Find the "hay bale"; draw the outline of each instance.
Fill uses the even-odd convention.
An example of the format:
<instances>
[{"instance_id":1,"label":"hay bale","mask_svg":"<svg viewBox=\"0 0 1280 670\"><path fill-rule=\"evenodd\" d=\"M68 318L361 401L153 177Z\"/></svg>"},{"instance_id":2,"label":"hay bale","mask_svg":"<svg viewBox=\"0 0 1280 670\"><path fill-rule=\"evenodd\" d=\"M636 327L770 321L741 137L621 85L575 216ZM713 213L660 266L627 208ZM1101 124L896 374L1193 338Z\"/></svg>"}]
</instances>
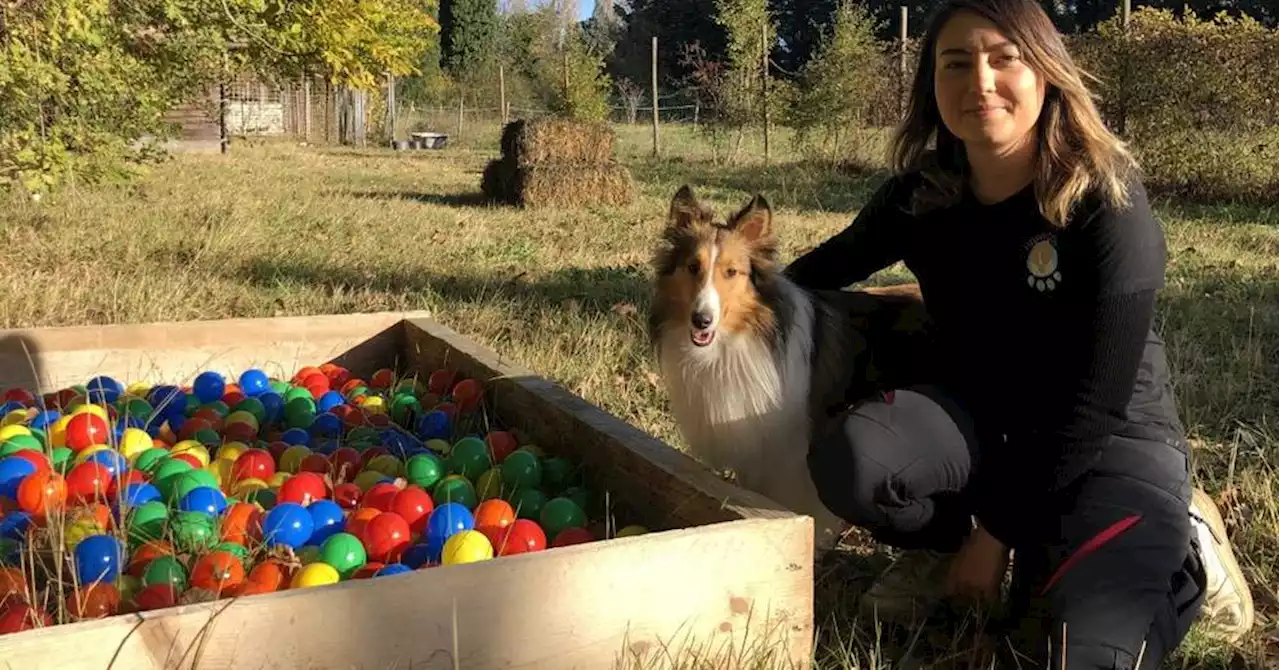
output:
<instances>
[{"instance_id":1,"label":"hay bale","mask_svg":"<svg viewBox=\"0 0 1280 670\"><path fill-rule=\"evenodd\" d=\"M515 173L515 195L519 204L528 207L568 207L592 204L627 205L634 201L636 192L635 185L630 173L625 167L614 163L603 163L594 165L521 165Z\"/></svg>"},{"instance_id":2,"label":"hay bale","mask_svg":"<svg viewBox=\"0 0 1280 670\"><path fill-rule=\"evenodd\" d=\"M551 118L534 120L517 120L504 127L501 143L503 155L513 159L521 166L549 163L562 164L594 164L611 162L613 157L615 136L611 127L603 122L585 122Z\"/></svg>"}]
</instances>

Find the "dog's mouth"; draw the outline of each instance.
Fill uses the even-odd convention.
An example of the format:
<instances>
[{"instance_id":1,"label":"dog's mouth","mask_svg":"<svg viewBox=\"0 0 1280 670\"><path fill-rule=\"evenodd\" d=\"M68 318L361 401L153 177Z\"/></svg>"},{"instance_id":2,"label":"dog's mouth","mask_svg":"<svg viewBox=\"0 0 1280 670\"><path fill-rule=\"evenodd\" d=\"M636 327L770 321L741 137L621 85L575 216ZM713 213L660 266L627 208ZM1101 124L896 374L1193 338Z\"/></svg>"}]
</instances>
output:
<instances>
[{"instance_id":1,"label":"dog's mouth","mask_svg":"<svg viewBox=\"0 0 1280 670\"><path fill-rule=\"evenodd\" d=\"M691 340L694 345L698 347L704 347L712 343L715 336L715 330L693 330L691 333Z\"/></svg>"}]
</instances>

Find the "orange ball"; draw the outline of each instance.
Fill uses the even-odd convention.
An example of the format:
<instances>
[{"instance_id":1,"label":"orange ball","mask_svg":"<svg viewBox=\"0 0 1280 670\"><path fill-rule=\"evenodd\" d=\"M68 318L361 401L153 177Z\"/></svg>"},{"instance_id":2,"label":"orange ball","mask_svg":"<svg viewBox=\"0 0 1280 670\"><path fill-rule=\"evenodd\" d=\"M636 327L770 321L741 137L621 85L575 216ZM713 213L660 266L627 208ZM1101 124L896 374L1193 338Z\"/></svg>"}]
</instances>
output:
<instances>
[{"instance_id":1,"label":"orange ball","mask_svg":"<svg viewBox=\"0 0 1280 670\"><path fill-rule=\"evenodd\" d=\"M374 518L383 512L383 511L372 507L362 507L352 512L346 522L345 531L353 535L358 538L363 539L362 533L366 525Z\"/></svg>"},{"instance_id":2,"label":"orange ball","mask_svg":"<svg viewBox=\"0 0 1280 670\"><path fill-rule=\"evenodd\" d=\"M245 571L239 559L233 554L227 551L217 550L209 553L200 558L193 567L190 579L191 586L211 591L218 594L238 589L245 580Z\"/></svg>"},{"instance_id":3,"label":"orange ball","mask_svg":"<svg viewBox=\"0 0 1280 670\"><path fill-rule=\"evenodd\" d=\"M66 504L67 494L67 486L64 478L56 473L39 471L24 478L18 487L17 496L18 507L38 520L44 519L50 511L62 508Z\"/></svg>"},{"instance_id":4,"label":"orange ball","mask_svg":"<svg viewBox=\"0 0 1280 670\"><path fill-rule=\"evenodd\" d=\"M394 382L395 372L387 367L376 371L371 379L371 388L380 389L390 388Z\"/></svg>"},{"instance_id":5,"label":"orange ball","mask_svg":"<svg viewBox=\"0 0 1280 670\"><path fill-rule=\"evenodd\" d=\"M144 575L148 566L154 559L164 556L176 555L174 549L168 541L162 540L152 540L146 542L137 548L131 557L126 569L126 573L132 576L140 578Z\"/></svg>"},{"instance_id":6,"label":"orange ball","mask_svg":"<svg viewBox=\"0 0 1280 670\"><path fill-rule=\"evenodd\" d=\"M245 546L251 546L262 541L262 509L253 503L239 502L231 505L224 511L221 521L221 532L220 536L222 540L236 543Z\"/></svg>"},{"instance_id":7,"label":"orange ball","mask_svg":"<svg viewBox=\"0 0 1280 670\"><path fill-rule=\"evenodd\" d=\"M480 503L475 510L474 519L475 528L483 532L487 528L494 528L499 529L504 528L514 523L516 516L514 509L507 501L499 498L493 498Z\"/></svg>"},{"instance_id":8,"label":"orange ball","mask_svg":"<svg viewBox=\"0 0 1280 670\"><path fill-rule=\"evenodd\" d=\"M291 576L290 571L284 563L276 559L269 559L254 566L240 592L243 595L251 595L257 593L270 593L288 586Z\"/></svg>"},{"instance_id":9,"label":"orange ball","mask_svg":"<svg viewBox=\"0 0 1280 670\"><path fill-rule=\"evenodd\" d=\"M0 603L5 603L17 601L26 601L28 596L26 579L20 568L14 567L2 567L0 571Z\"/></svg>"},{"instance_id":10,"label":"orange ball","mask_svg":"<svg viewBox=\"0 0 1280 670\"><path fill-rule=\"evenodd\" d=\"M468 412L474 409L479 403L482 396L483 390L479 382L474 379L468 378L457 383L454 387L452 393L453 398L460 411L464 412Z\"/></svg>"},{"instance_id":11,"label":"orange ball","mask_svg":"<svg viewBox=\"0 0 1280 670\"><path fill-rule=\"evenodd\" d=\"M68 596L66 605L72 616L77 619L92 619L115 615L120 607L120 593L114 584L101 582L81 587Z\"/></svg>"}]
</instances>

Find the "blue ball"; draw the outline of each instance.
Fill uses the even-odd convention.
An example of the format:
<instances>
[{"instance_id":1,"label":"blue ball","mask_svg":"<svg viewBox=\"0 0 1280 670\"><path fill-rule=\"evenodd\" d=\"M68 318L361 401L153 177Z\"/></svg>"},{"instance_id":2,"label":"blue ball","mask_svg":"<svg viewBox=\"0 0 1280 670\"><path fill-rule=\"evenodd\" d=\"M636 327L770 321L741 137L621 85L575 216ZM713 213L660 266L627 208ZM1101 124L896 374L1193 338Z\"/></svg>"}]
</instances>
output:
<instances>
[{"instance_id":1,"label":"blue ball","mask_svg":"<svg viewBox=\"0 0 1280 670\"><path fill-rule=\"evenodd\" d=\"M26 459L10 456L0 460L0 496L7 497L13 500L17 500L17 490L23 479L37 470L36 466Z\"/></svg>"},{"instance_id":2,"label":"blue ball","mask_svg":"<svg viewBox=\"0 0 1280 670\"><path fill-rule=\"evenodd\" d=\"M219 400L224 396L226 385L225 380L221 374L213 371L206 371L197 376L192 385L192 391L201 403L211 403Z\"/></svg>"},{"instance_id":3,"label":"blue ball","mask_svg":"<svg viewBox=\"0 0 1280 670\"><path fill-rule=\"evenodd\" d=\"M238 382L242 392L249 397L256 397L266 392L270 389L270 381L268 375L260 369L250 369L243 372L240 376Z\"/></svg>"},{"instance_id":4,"label":"blue ball","mask_svg":"<svg viewBox=\"0 0 1280 670\"><path fill-rule=\"evenodd\" d=\"M447 539L457 533L474 528L474 518L471 512L464 506L458 503L448 502L435 508L430 514L424 534L426 538L430 559L434 562L439 562L442 550Z\"/></svg>"},{"instance_id":5,"label":"blue ball","mask_svg":"<svg viewBox=\"0 0 1280 670\"><path fill-rule=\"evenodd\" d=\"M330 390L326 392L317 400L316 404L318 412L327 412L345 403L344 397L337 391Z\"/></svg>"},{"instance_id":6,"label":"blue ball","mask_svg":"<svg viewBox=\"0 0 1280 670\"><path fill-rule=\"evenodd\" d=\"M409 566L403 563L392 563L383 566L376 571L374 576L377 577L411 572L413 570Z\"/></svg>"},{"instance_id":7,"label":"blue ball","mask_svg":"<svg viewBox=\"0 0 1280 670\"><path fill-rule=\"evenodd\" d=\"M113 477L119 476L123 472L128 469L128 460L119 452L109 449L106 449L92 453L87 460L89 462L96 462L107 468Z\"/></svg>"},{"instance_id":8,"label":"blue ball","mask_svg":"<svg viewBox=\"0 0 1280 670\"><path fill-rule=\"evenodd\" d=\"M88 397L92 402L100 404L107 403L114 403L124 392L124 386L119 382L108 376L98 376L90 380L86 385L86 389Z\"/></svg>"},{"instance_id":9,"label":"blue ball","mask_svg":"<svg viewBox=\"0 0 1280 670\"><path fill-rule=\"evenodd\" d=\"M311 441L311 435L306 429L300 428L290 428L282 433L281 440L290 445L295 445L308 446Z\"/></svg>"},{"instance_id":10,"label":"blue ball","mask_svg":"<svg viewBox=\"0 0 1280 670\"><path fill-rule=\"evenodd\" d=\"M416 427L418 436L424 440L437 439L437 438L446 439L450 436L450 422L447 414L439 410L433 410L423 415L418 421Z\"/></svg>"},{"instance_id":11,"label":"blue ball","mask_svg":"<svg viewBox=\"0 0 1280 670\"><path fill-rule=\"evenodd\" d=\"M281 395L271 391L267 391L256 397L264 406L268 423L273 423L278 421L281 415L283 409L284 401Z\"/></svg>"},{"instance_id":12,"label":"blue ball","mask_svg":"<svg viewBox=\"0 0 1280 670\"><path fill-rule=\"evenodd\" d=\"M179 502L179 509L186 512L202 512L211 516L217 517L227 508L227 501L225 495L215 488L202 486L190 490Z\"/></svg>"},{"instance_id":13,"label":"blue ball","mask_svg":"<svg viewBox=\"0 0 1280 670\"><path fill-rule=\"evenodd\" d=\"M56 423L61 417L61 413L56 410L45 410L38 413L31 421L30 427L47 431L48 427Z\"/></svg>"},{"instance_id":14,"label":"blue ball","mask_svg":"<svg viewBox=\"0 0 1280 670\"><path fill-rule=\"evenodd\" d=\"M336 415L326 412L316 416L309 430L312 435L323 436L337 436L341 434L342 430L342 421Z\"/></svg>"},{"instance_id":15,"label":"blue ball","mask_svg":"<svg viewBox=\"0 0 1280 670\"><path fill-rule=\"evenodd\" d=\"M314 442L311 446L312 451L319 454L327 456L331 455L339 448L340 444L338 440L333 438L322 438Z\"/></svg>"},{"instance_id":16,"label":"blue ball","mask_svg":"<svg viewBox=\"0 0 1280 670\"><path fill-rule=\"evenodd\" d=\"M331 536L345 529L345 518L342 508L333 501L324 499L314 501L306 508L311 516L314 528L307 544L320 545Z\"/></svg>"},{"instance_id":17,"label":"blue ball","mask_svg":"<svg viewBox=\"0 0 1280 670\"><path fill-rule=\"evenodd\" d=\"M401 559L401 563L415 570L431 561L431 554L430 547L424 543L418 543L411 546L403 552Z\"/></svg>"},{"instance_id":18,"label":"blue ball","mask_svg":"<svg viewBox=\"0 0 1280 670\"><path fill-rule=\"evenodd\" d=\"M7 513L0 517L0 538L8 538L18 540L22 540L27 529L32 524L32 518L30 514L24 511L15 510Z\"/></svg>"},{"instance_id":19,"label":"blue ball","mask_svg":"<svg viewBox=\"0 0 1280 670\"><path fill-rule=\"evenodd\" d=\"M281 503L272 508L263 519L263 534L265 542L270 546L279 545L286 545L296 550L305 544L314 531L314 523L310 514L302 505L295 503Z\"/></svg>"},{"instance_id":20,"label":"blue ball","mask_svg":"<svg viewBox=\"0 0 1280 670\"><path fill-rule=\"evenodd\" d=\"M176 405L178 413L185 409L185 394L176 386L161 385L153 388L148 392L146 399L156 410L168 415L174 412L172 408Z\"/></svg>"},{"instance_id":21,"label":"blue ball","mask_svg":"<svg viewBox=\"0 0 1280 670\"><path fill-rule=\"evenodd\" d=\"M25 406L15 401L9 401L0 406L0 416L5 415L13 411L25 409Z\"/></svg>"},{"instance_id":22,"label":"blue ball","mask_svg":"<svg viewBox=\"0 0 1280 670\"><path fill-rule=\"evenodd\" d=\"M158 489L153 484L145 482L134 482L127 485L123 499L125 507L136 507L155 500L161 500L162 496Z\"/></svg>"},{"instance_id":23,"label":"blue ball","mask_svg":"<svg viewBox=\"0 0 1280 670\"><path fill-rule=\"evenodd\" d=\"M75 566L79 582L83 587L97 582L114 583L119 575L121 563L121 544L114 536L100 534L86 537L75 548Z\"/></svg>"}]
</instances>

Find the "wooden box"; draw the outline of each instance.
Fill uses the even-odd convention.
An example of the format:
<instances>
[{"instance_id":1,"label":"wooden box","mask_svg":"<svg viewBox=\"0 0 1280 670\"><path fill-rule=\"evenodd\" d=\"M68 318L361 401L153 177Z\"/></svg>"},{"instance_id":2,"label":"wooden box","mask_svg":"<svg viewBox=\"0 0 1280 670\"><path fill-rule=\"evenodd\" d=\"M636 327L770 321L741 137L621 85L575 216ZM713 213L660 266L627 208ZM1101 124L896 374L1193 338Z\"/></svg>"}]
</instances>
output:
<instances>
[{"instance_id":1,"label":"wooden box","mask_svg":"<svg viewBox=\"0 0 1280 670\"><path fill-rule=\"evenodd\" d=\"M813 640L813 572L812 519L784 511L774 502L726 483L684 454L417 312L0 331L0 387L62 388L104 373L126 381L189 383L203 369L235 375L252 365L288 379L299 367L333 361L363 376L382 366L423 375L444 366L487 383L486 409L547 451L582 462L591 485L629 507L653 532L464 565L438 567L399 575L126 615L0 636L0 666L23 669L188 668L632 668L696 667L734 667L777 668L808 667Z\"/></svg>"}]
</instances>

